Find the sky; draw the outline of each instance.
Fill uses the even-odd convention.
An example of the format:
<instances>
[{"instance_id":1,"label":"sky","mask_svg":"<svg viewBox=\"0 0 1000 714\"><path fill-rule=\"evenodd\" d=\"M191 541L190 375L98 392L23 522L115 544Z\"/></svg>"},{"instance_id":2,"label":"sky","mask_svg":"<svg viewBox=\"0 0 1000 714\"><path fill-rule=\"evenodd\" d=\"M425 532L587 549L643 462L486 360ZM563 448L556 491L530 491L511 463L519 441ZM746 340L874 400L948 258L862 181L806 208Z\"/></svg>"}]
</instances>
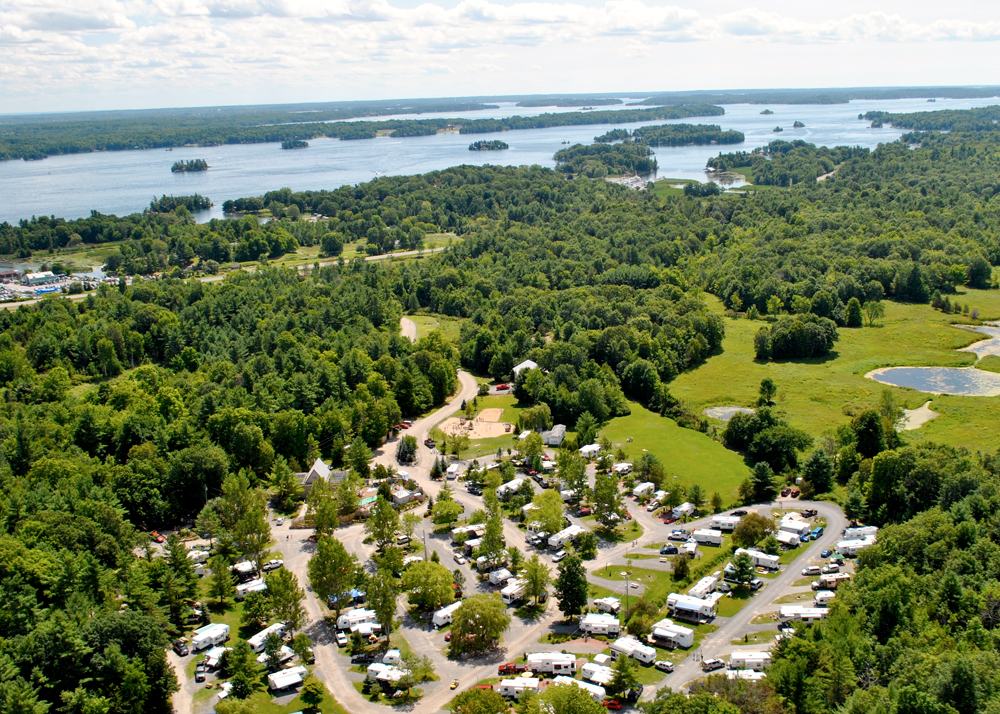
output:
<instances>
[{"instance_id":1,"label":"sky","mask_svg":"<svg viewBox=\"0 0 1000 714\"><path fill-rule=\"evenodd\" d=\"M13 113L509 94L666 91L696 89L1000 84L1000 4L994 0L867 0L777 2L770 0L563 0L550 2L517 0L15 0L0 0L0 113Z\"/></svg>"}]
</instances>

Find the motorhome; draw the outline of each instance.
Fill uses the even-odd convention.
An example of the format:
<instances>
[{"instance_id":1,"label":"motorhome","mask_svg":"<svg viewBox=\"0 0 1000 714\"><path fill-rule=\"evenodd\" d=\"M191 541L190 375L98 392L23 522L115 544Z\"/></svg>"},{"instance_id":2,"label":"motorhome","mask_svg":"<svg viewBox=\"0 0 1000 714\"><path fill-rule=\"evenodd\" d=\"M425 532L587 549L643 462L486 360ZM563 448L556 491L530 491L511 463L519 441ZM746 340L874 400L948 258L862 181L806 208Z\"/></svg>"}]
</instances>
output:
<instances>
[{"instance_id":1,"label":"motorhome","mask_svg":"<svg viewBox=\"0 0 1000 714\"><path fill-rule=\"evenodd\" d=\"M500 569L489 573L488 579L491 585L497 586L504 585L514 576L507 568L502 568Z\"/></svg>"},{"instance_id":2,"label":"motorhome","mask_svg":"<svg viewBox=\"0 0 1000 714\"><path fill-rule=\"evenodd\" d=\"M710 529L695 529L692 534L692 538L700 545L713 546L717 547L722 545L723 537L722 531Z\"/></svg>"},{"instance_id":3,"label":"motorhome","mask_svg":"<svg viewBox=\"0 0 1000 714\"><path fill-rule=\"evenodd\" d=\"M232 566L232 571L243 581L244 581L256 578L257 571L256 566L252 563L248 561L240 561Z\"/></svg>"},{"instance_id":4,"label":"motorhome","mask_svg":"<svg viewBox=\"0 0 1000 714\"><path fill-rule=\"evenodd\" d=\"M193 563L205 563L209 558L209 553L205 551L201 550L190 550L187 554L187 558Z\"/></svg>"},{"instance_id":5,"label":"motorhome","mask_svg":"<svg viewBox=\"0 0 1000 714\"><path fill-rule=\"evenodd\" d=\"M633 489L632 495L637 498L650 494L655 490L655 485L650 482L644 482L635 486Z\"/></svg>"},{"instance_id":6,"label":"motorhome","mask_svg":"<svg viewBox=\"0 0 1000 714\"><path fill-rule=\"evenodd\" d=\"M676 617L691 621L698 621L702 619L715 617L715 602L687 595L673 593L668 596L667 603L668 610Z\"/></svg>"},{"instance_id":7,"label":"motorhome","mask_svg":"<svg viewBox=\"0 0 1000 714\"><path fill-rule=\"evenodd\" d=\"M876 538L879 528L874 526L861 526L857 527L851 527L844 530L844 540L851 540L864 539L868 537Z\"/></svg>"},{"instance_id":8,"label":"motorhome","mask_svg":"<svg viewBox=\"0 0 1000 714\"><path fill-rule=\"evenodd\" d=\"M354 608L356 609L346 611L339 616L336 623L337 629L342 630L354 629L357 625L378 623L378 619L375 611L363 608Z\"/></svg>"},{"instance_id":9,"label":"motorhome","mask_svg":"<svg viewBox=\"0 0 1000 714\"><path fill-rule=\"evenodd\" d=\"M581 619L579 626L581 631L595 635L617 635L620 631L620 623L616 616L609 614L603 614L589 613Z\"/></svg>"},{"instance_id":10,"label":"motorhome","mask_svg":"<svg viewBox=\"0 0 1000 714\"><path fill-rule=\"evenodd\" d=\"M688 590L688 595L695 598L703 599L713 592L718 584L720 579L714 575L710 575L703 578Z\"/></svg>"},{"instance_id":11,"label":"motorhome","mask_svg":"<svg viewBox=\"0 0 1000 714\"><path fill-rule=\"evenodd\" d=\"M830 601L837 597L837 593L826 590L818 590L813 597L813 604L817 607L825 607L830 604Z\"/></svg>"},{"instance_id":12,"label":"motorhome","mask_svg":"<svg viewBox=\"0 0 1000 714\"><path fill-rule=\"evenodd\" d=\"M870 536L863 539L844 540L840 541L836 544L836 548L837 552L846 557L854 557L863 550L875 544L875 538Z\"/></svg>"},{"instance_id":13,"label":"motorhome","mask_svg":"<svg viewBox=\"0 0 1000 714\"><path fill-rule=\"evenodd\" d=\"M304 667L290 667L287 669L283 669L271 674L267 675L267 686L274 691L279 692L284 689L288 689L299 686L309 675L309 671Z\"/></svg>"},{"instance_id":14,"label":"motorhome","mask_svg":"<svg viewBox=\"0 0 1000 714\"><path fill-rule=\"evenodd\" d=\"M235 600L242 601L248 595L255 592L262 592L266 590L267 586L264 580L258 578L236 586Z\"/></svg>"},{"instance_id":15,"label":"motorhome","mask_svg":"<svg viewBox=\"0 0 1000 714\"><path fill-rule=\"evenodd\" d=\"M653 625L648 640L651 644L672 648L687 648L693 646L694 640L694 630L681 626L668 619L663 619Z\"/></svg>"},{"instance_id":16,"label":"motorhome","mask_svg":"<svg viewBox=\"0 0 1000 714\"><path fill-rule=\"evenodd\" d=\"M558 550L568 543L575 540L578 536L588 531L584 527L576 525L571 525L548 538L548 546L550 550Z\"/></svg>"},{"instance_id":17,"label":"motorhome","mask_svg":"<svg viewBox=\"0 0 1000 714\"><path fill-rule=\"evenodd\" d=\"M507 605L514 604L522 601L526 592L527 582L524 580L511 580L500 592L502 602Z\"/></svg>"},{"instance_id":18,"label":"motorhome","mask_svg":"<svg viewBox=\"0 0 1000 714\"><path fill-rule=\"evenodd\" d=\"M601 612L606 613L617 614L621 607L621 602L618 598L611 596L594 600L594 606Z\"/></svg>"},{"instance_id":19,"label":"motorhome","mask_svg":"<svg viewBox=\"0 0 1000 714\"><path fill-rule=\"evenodd\" d=\"M607 685L613 677L613 668L598 664L589 662L580 669L583 679L599 685Z\"/></svg>"},{"instance_id":20,"label":"motorhome","mask_svg":"<svg viewBox=\"0 0 1000 714\"><path fill-rule=\"evenodd\" d=\"M397 649L389 649L383 656L381 660L383 664L392 665L398 665L402 663L402 657L401 650Z\"/></svg>"},{"instance_id":21,"label":"motorhome","mask_svg":"<svg viewBox=\"0 0 1000 714\"><path fill-rule=\"evenodd\" d=\"M525 663L528 669L535 673L564 674L576 674L576 655L571 653L555 652L541 652L537 653L527 653Z\"/></svg>"},{"instance_id":22,"label":"motorhome","mask_svg":"<svg viewBox=\"0 0 1000 714\"><path fill-rule=\"evenodd\" d=\"M230 636L230 626L223 623L214 623L195 630L191 636L191 650L196 651L220 644L228 640Z\"/></svg>"},{"instance_id":23,"label":"motorhome","mask_svg":"<svg viewBox=\"0 0 1000 714\"><path fill-rule=\"evenodd\" d=\"M771 655L767 652L761 652L748 651L744 652L733 652L730 658L730 669L748 669L758 671L765 669L771 664Z\"/></svg>"},{"instance_id":24,"label":"motorhome","mask_svg":"<svg viewBox=\"0 0 1000 714\"><path fill-rule=\"evenodd\" d=\"M551 686L575 686L587 692L593 698L595 702L602 702L607 695L604 687L579 680L566 676L559 676L554 679Z\"/></svg>"},{"instance_id":25,"label":"motorhome","mask_svg":"<svg viewBox=\"0 0 1000 714\"><path fill-rule=\"evenodd\" d=\"M652 663L656 657L656 652L655 648L643 644L638 640L629 636L619 638L611 645L610 650L613 657L617 658L620 656L630 656L640 662L647 664Z\"/></svg>"},{"instance_id":26,"label":"motorhome","mask_svg":"<svg viewBox=\"0 0 1000 714\"><path fill-rule=\"evenodd\" d=\"M264 650L268 635L273 633L283 639L287 633L287 629L284 623L279 622L272 625L259 632L247 640L248 643L254 652L259 653Z\"/></svg>"},{"instance_id":27,"label":"motorhome","mask_svg":"<svg viewBox=\"0 0 1000 714\"><path fill-rule=\"evenodd\" d=\"M750 550L739 548L733 553L736 555L743 553L749 554L755 566L771 570L778 570L780 565L779 555L770 555L758 550Z\"/></svg>"},{"instance_id":28,"label":"motorhome","mask_svg":"<svg viewBox=\"0 0 1000 714\"><path fill-rule=\"evenodd\" d=\"M519 699L526 692L534 694L538 692L539 682L539 678L522 677L514 679L505 679L501 681L496 690L501 696Z\"/></svg>"},{"instance_id":29,"label":"motorhome","mask_svg":"<svg viewBox=\"0 0 1000 714\"><path fill-rule=\"evenodd\" d=\"M805 623L815 622L825 619L829 611L828 608L797 606L782 606L779 610L779 622L784 623L799 621Z\"/></svg>"},{"instance_id":30,"label":"motorhome","mask_svg":"<svg viewBox=\"0 0 1000 714\"><path fill-rule=\"evenodd\" d=\"M791 548L797 547L801 542L799 536L794 533L787 531L778 531L775 535L776 540L782 545Z\"/></svg>"},{"instance_id":31,"label":"motorhome","mask_svg":"<svg viewBox=\"0 0 1000 714\"><path fill-rule=\"evenodd\" d=\"M457 464L452 464L447 467L446 473L446 478L449 480L453 480L457 479L460 473L460 466Z\"/></svg>"},{"instance_id":32,"label":"motorhome","mask_svg":"<svg viewBox=\"0 0 1000 714\"><path fill-rule=\"evenodd\" d=\"M462 604L461 599L435 612L433 616L432 622L434 626L439 628L451 623L455 612L457 611Z\"/></svg>"},{"instance_id":33,"label":"motorhome","mask_svg":"<svg viewBox=\"0 0 1000 714\"><path fill-rule=\"evenodd\" d=\"M739 523L741 518L737 516L717 515L712 517L711 526L714 529L725 531L733 531Z\"/></svg>"}]
</instances>

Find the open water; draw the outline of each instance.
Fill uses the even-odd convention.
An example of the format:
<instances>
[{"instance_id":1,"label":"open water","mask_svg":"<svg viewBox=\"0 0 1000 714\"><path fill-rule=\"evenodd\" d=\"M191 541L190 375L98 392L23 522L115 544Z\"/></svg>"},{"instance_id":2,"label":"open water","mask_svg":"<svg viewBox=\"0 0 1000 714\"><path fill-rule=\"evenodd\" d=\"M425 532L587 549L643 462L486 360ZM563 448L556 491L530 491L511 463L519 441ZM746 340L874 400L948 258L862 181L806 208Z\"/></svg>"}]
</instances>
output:
<instances>
[{"instance_id":1,"label":"open water","mask_svg":"<svg viewBox=\"0 0 1000 714\"><path fill-rule=\"evenodd\" d=\"M215 207L199 216L199 221L222 216L221 206L224 200L256 195L287 186L297 191L329 189L366 182L378 175L406 175L423 173L463 164L528 165L554 166L553 154L568 143L587 143L615 126L634 128L642 124L609 124L505 132L501 134L462 135L454 133L400 139L384 138L355 141L315 138L307 149L286 151L276 143L111 152L55 156L39 161L0 161L0 221L14 222L40 214L69 218L85 217L93 210L103 213L123 215L144 210L155 196L201 194L215 202ZM821 146L856 145L874 148L881 142L895 141L904 132L891 128L869 129L869 122L857 120L858 114L874 109L901 112L986 106L998 103L998 99L944 100L913 99L885 101L861 101L835 105L771 105L774 115L761 115L764 105L725 105L726 116L684 119L676 122L715 124L744 132L747 141L738 145L665 148L656 149L660 177L710 180L704 169L707 159L721 152L749 150L779 138L785 140L801 139ZM518 108L508 104L498 109L440 115L459 118L483 118L579 110L575 108ZM176 160L205 158L212 168L202 173L172 173L169 168ZM472 140L502 138L511 149L497 152L469 152L468 147ZM792 129L795 120L805 124L804 128ZM424 114L405 118L426 118L438 115ZM783 126L784 132L773 133L774 126ZM600 109L623 109L628 107L596 107Z\"/></svg>"}]
</instances>

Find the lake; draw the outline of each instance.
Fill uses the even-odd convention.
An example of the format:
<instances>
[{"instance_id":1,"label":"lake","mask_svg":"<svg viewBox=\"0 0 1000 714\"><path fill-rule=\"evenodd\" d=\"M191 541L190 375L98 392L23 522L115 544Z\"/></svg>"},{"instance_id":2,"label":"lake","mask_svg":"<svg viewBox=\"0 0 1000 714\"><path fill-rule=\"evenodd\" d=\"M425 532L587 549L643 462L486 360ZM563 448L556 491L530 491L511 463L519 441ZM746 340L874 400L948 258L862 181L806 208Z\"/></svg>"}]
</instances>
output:
<instances>
[{"instance_id":1,"label":"lake","mask_svg":"<svg viewBox=\"0 0 1000 714\"><path fill-rule=\"evenodd\" d=\"M44 214L68 218L86 217L92 211L123 215L144 210L155 196L200 194L210 197L216 207L198 216L200 221L222 216L221 205L225 200L257 195L286 186L296 191L330 189L372 180L377 175L407 175L424 173L463 164L526 165L554 166L553 154L568 143L591 143L594 137L620 125L631 129L641 125L685 122L712 124L745 132L746 142L721 148L724 152L755 149L777 138L788 140L800 139L823 146L858 145L870 148L899 138L903 132L892 128L869 129L869 122L857 120L857 114L876 109L897 112L968 108L996 104L997 99L912 100L860 101L835 105L773 105L773 115L761 115L764 105L725 105L726 116L637 124L614 124L565 127L471 135L451 133L401 139L383 138L355 141L315 138L306 149L285 151L276 143L111 152L55 156L39 161L0 161L0 221L12 222ZM709 180L704 170L706 160L720 152L720 146L657 148L658 177ZM509 103L497 109L442 114L456 118L490 118L578 110L574 108L517 108ZM472 140L502 138L511 149L497 152L469 152L468 147ZM170 167L176 160L205 158L211 167L208 171L171 173ZM805 128L793 129L795 120L805 124ZM427 118L439 115L425 114L406 118ZM771 131L779 125L785 129L780 134ZM622 105L598 109L625 109Z\"/></svg>"}]
</instances>

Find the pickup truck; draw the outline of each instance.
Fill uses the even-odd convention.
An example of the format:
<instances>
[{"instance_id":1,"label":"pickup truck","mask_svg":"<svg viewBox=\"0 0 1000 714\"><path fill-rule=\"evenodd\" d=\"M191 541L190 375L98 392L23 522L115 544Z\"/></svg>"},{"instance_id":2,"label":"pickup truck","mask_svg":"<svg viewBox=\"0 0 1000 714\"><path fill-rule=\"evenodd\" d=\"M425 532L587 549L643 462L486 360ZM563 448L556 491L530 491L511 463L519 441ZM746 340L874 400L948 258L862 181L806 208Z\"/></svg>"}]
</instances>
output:
<instances>
[{"instance_id":1,"label":"pickup truck","mask_svg":"<svg viewBox=\"0 0 1000 714\"><path fill-rule=\"evenodd\" d=\"M498 675L518 675L526 671L527 667L523 664L507 663L498 667Z\"/></svg>"}]
</instances>

